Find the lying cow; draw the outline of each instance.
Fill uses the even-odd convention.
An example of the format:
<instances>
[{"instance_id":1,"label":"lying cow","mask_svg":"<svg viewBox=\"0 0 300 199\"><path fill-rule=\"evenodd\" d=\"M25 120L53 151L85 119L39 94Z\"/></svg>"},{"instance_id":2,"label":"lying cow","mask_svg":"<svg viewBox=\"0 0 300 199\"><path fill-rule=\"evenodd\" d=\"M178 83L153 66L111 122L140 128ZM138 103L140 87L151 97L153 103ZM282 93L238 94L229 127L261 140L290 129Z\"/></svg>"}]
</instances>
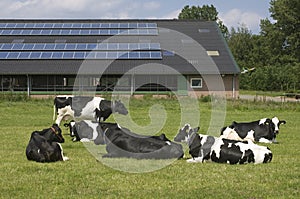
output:
<instances>
[{"instance_id":1,"label":"lying cow","mask_svg":"<svg viewBox=\"0 0 300 199\"><path fill-rule=\"evenodd\" d=\"M255 144L251 141L238 141L215 137L207 135L198 134L199 127L194 129L187 123L181 130L180 128L178 135L174 138L177 140L187 141L189 148L189 152L192 157L191 159L187 160L187 162L200 162L211 161L219 163L240 164L252 163L256 164L261 163L269 163L272 159L272 153L269 148L264 146L260 146Z\"/></svg>"},{"instance_id":2,"label":"lying cow","mask_svg":"<svg viewBox=\"0 0 300 199\"><path fill-rule=\"evenodd\" d=\"M122 102L117 100L112 102L100 97L80 96L57 96L54 100L54 116L53 121L57 113L57 117L55 123L59 125L62 120L74 119L76 121L87 120L100 121L104 121L113 113L117 113L125 115L129 114L126 108Z\"/></svg>"},{"instance_id":3,"label":"lying cow","mask_svg":"<svg viewBox=\"0 0 300 199\"><path fill-rule=\"evenodd\" d=\"M61 129L59 128L57 124L53 124L53 126L49 128L45 129L41 131L36 131L32 132L29 142L26 148L26 155L28 160L32 160L38 162L46 162L65 161L69 159L69 158L64 156L62 146L59 144L64 142L64 139L61 133Z\"/></svg>"},{"instance_id":4,"label":"lying cow","mask_svg":"<svg viewBox=\"0 0 300 199\"><path fill-rule=\"evenodd\" d=\"M115 123L100 123L101 128L104 141L106 145L106 149L107 153L102 157L123 157L139 159L163 159L182 158L184 153L181 145L170 141L167 137L163 134L159 136L150 136L140 135L132 132L128 129L121 127Z\"/></svg>"},{"instance_id":5,"label":"lying cow","mask_svg":"<svg viewBox=\"0 0 300 199\"><path fill-rule=\"evenodd\" d=\"M79 122L72 121L68 123L64 124L64 126L69 128L70 136L73 137L73 141L76 142L76 141L87 142L94 141L95 145L104 144L104 139L102 133L103 132L98 122L96 122L88 120L84 120Z\"/></svg>"},{"instance_id":6,"label":"lying cow","mask_svg":"<svg viewBox=\"0 0 300 199\"><path fill-rule=\"evenodd\" d=\"M272 118L273 119L266 118L256 121L245 123L241 123L233 122L230 126L222 128L221 131L221 137L224 138L235 140L251 140L252 142L271 143L276 143L276 135L279 134L279 130L280 124L286 124L286 121L282 120L280 120L276 117Z\"/></svg>"}]
</instances>

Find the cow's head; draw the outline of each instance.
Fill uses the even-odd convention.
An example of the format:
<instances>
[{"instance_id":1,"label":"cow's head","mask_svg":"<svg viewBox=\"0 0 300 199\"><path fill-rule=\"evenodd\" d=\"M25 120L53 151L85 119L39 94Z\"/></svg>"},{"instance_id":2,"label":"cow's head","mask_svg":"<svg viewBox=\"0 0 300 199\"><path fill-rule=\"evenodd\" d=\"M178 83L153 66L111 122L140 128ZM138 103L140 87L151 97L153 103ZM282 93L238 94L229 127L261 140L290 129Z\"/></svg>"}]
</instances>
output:
<instances>
[{"instance_id":1,"label":"cow's head","mask_svg":"<svg viewBox=\"0 0 300 199\"><path fill-rule=\"evenodd\" d=\"M199 131L200 127L197 127L193 129L190 125L191 124L186 124L180 129L179 130L179 131L177 135L175 136L174 141L179 142L188 142L189 138L193 133L197 133Z\"/></svg>"},{"instance_id":2,"label":"cow's head","mask_svg":"<svg viewBox=\"0 0 300 199\"><path fill-rule=\"evenodd\" d=\"M60 128L57 124L53 124L47 131L45 134L47 133L48 134L47 137L48 141L55 142L64 143L64 139L62 135L61 129Z\"/></svg>"},{"instance_id":3,"label":"cow's head","mask_svg":"<svg viewBox=\"0 0 300 199\"><path fill-rule=\"evenodd\" d=\"M272 121L272 128L274 129L274 133L275 135L279 134L279 130L280 124L286 124L286 121L284 120L280 120L276 117L273 117L271 121Z\"/></svg>"},{"instance_id":4,"label":"cow's head","mask_svg":"<svg viewBox=\"0 0 300 199\"><path fill-rule=\"evenodd\" d=\"M73 137L77 134L74 133L76 133L75 122L76 121L72 120L68 123L65 123L64 126L68 128L69 128L69 133L71 137Z\"/></svg>"},{"instance_id":5,"label":"cow's head","mask_svg":"<svg viewBox=\"0 0 300 199\"><path fill-rule=\"evenodd\" d=\"M272 119L267 118L261 119L259 124L261 125L265 125L267 128L268 129L269 139L272 139L272 142L276 143L276 135L279 134L279 128L280 124L284 124L287 122L283 120L279 120L277 117L273 117Z\"/></svg>"},{"instance_id":6,"label":"cow's head","mask_svg":"<svg viewBox=\"0 0 300 199\"><path fill-rule=\"evenodd\" d=\"M128 111L123 103L119 100L115 100L112 107L112 111L115 112L116 112L123 115L127 115L128 113Z\"/></svg>"}]
</instances>

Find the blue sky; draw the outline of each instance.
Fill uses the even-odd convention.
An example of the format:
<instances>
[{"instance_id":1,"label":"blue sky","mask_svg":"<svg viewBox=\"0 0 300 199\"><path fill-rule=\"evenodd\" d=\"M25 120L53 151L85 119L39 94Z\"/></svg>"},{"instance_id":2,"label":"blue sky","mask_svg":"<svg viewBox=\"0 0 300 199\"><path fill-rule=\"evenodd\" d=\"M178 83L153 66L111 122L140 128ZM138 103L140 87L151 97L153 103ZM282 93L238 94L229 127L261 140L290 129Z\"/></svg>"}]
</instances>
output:
<instances>
[{"instance_id":1,"label":"blue sky","mask_svg":"<svg viewBox=\"0 0 300 199\"><path fill-rule=\"evenodd\" d=\"M127 19L146 18L176 18L181 10L186 5L214 5L218 11L221 19L228 28L233 27L237 27L244 23L254 34L259 33L259 27L260 19L266 18L270 18L269 7L270 0L188 0L108 0L1 0L0 3L1 10L0 14L0 18L98 18L102 19L113 18Z\"/></svg>"}]
</instances>

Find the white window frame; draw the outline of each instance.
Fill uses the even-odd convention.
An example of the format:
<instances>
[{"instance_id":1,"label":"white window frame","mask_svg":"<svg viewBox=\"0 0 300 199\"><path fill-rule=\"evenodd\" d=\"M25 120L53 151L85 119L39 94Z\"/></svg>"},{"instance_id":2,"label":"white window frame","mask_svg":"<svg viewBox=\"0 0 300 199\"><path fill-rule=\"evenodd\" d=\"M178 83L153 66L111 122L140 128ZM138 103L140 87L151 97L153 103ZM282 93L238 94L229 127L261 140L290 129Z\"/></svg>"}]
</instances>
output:
<instances>
[{"instance_id":1,"label":"white window frame","mask_svg":"<svg viewBox=\"0 0 300 199\"><path fill-rule=\"evenodd\" d=\"M202 82L202 78L191 78L190 81L190 87L193 88L202 88L202 84L203 86ZM199 81L200 79L200 85L196 86L193 85L193 81Z\"/></svg>"}]
</instances>

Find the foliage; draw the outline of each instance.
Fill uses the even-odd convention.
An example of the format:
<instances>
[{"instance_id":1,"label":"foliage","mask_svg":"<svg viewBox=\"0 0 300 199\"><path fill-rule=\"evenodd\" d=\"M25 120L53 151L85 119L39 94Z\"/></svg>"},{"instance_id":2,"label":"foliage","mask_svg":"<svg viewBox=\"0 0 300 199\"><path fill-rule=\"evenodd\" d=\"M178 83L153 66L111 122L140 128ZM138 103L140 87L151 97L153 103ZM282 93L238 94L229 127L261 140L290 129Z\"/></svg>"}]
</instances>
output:
<instances>
[{"instance_id":1,"label":"foliage","mask_svg":"<svg viewBox=\"0 0 300 199\"><path fill-rule=\"evenodd\" d=\"M228 36L228 29L219 18L218 16L218 12L214 6L212 5L203 5L202 7L198 6L192 6L186 5L181 11L179 14L178 19L193 19L211 21L216 21L224 37L227 38Z\"/></svg>"},{"instance_id":2,"label":"foliage","mask_svg":"<svg viewBox=\"0 0 300 199\"><path fill-rule=\"evenodd\" d=\"M271 0L269 9L274 22L273 23L268 19L262 19L260 25L261 31L259 35L254 35L243 25L236 30L232 28L229 34L228 40L228 44L238 64L242 71L248 68L255 68L255 71L241 75L240 87L244 89L268 91L284 91L286 92L300 90L300 63L299 65L300 57L300 26L299 22L300 2L296 0Z\"/></svg>"},{"instance_id":3,"label":"foliage","mask_svg":"<svg viewBox=\"0 0 300 199\"><path fill-rule=\"evenodd\" d=\"M281 132L278 137L279 144L269 144L268 147L273 151L274 157L272 162L268 164L252 165L232 165L211 163L197 164L188 164L184 159L175 161L168 166L154 172L142 173L129 173L115 170L96 160L80 142L73 143L68 135L68 130L62 127L66 142L62 144L65 153L71 161L44 164L28 161L25 155L25 149L32 131L45 128L52 124L53 101L49 99L45 100L31 100L25 101L0 101L0 115L6 115L1 119L0 133L2 142L0 170L1 174L0 183L0 198L143 198L258 198L299 198L299 187L300 171L299 173L300 154L298 149L300 136L300 130L298 120L300 113L298 104L264 103L236 101L228 101L227 106L226 125L234 120L241 121L247 121L264 117L271 117L275 115L286 120L287 124L281 126ZM149 120L148 115L143 113L147 113L150 105L158 103L165 105L169 117L163 131L168 132L167 136L171 138L176 134L177 130L178 117L180 117L180 108L177 101L172 99L153 99L149 100L134 100L130 108L130 115L137 115L140 123L145 125ZM201 133L205 133L210 121L210 103L200 102L201 120ZM124 164L143 165L156 164L157 160L143 160L117 159L120 165Z\"/></svg>"}]
</instances>

